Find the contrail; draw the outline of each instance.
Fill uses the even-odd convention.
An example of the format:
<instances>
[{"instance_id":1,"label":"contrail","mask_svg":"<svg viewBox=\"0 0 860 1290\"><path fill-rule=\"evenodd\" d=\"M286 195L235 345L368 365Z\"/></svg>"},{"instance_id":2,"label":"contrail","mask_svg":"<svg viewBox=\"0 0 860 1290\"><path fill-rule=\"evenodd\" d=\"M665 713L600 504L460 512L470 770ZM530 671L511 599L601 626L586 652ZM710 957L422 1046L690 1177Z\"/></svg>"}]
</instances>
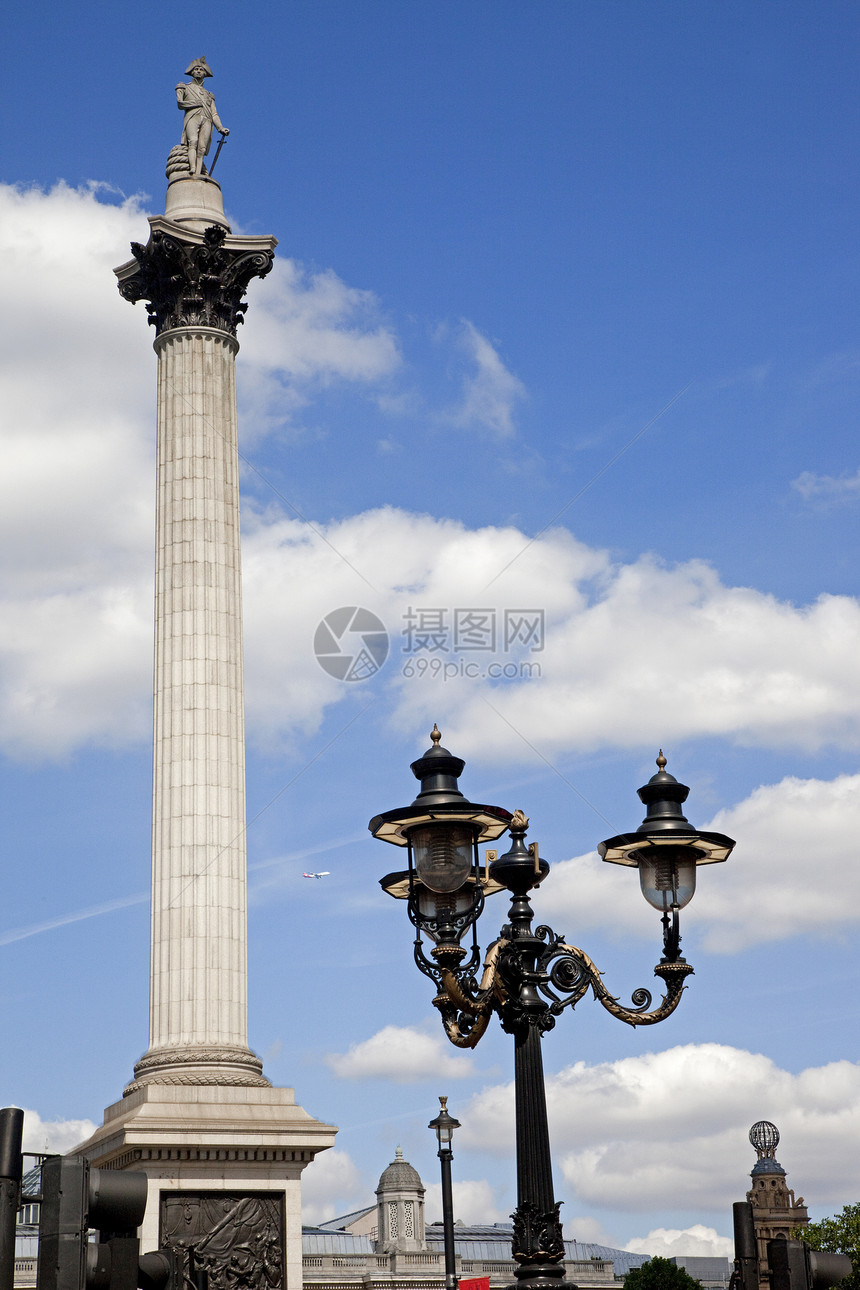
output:
<instances>
[{"instance_id":1,"label":"contrail","mask_svg":"<svg viewBox=\"0 0 860 1290\"><path fill-rule=\"evenodd\" d=\"M67 925L136 905L150 902L150 892L118 898L112 901L60 916L44 922L25 926L0 933L0 947ZM285 865L291 861L360 841L365 837L363 833L348 838L340 839L291 853L271 860L249 865L249 871L262 869L277 865Z\"/></svg>"},{"instance_id":2,"label":"contrail","mask_svg":"<svg viewBox=\"0 0 860 1290\"><path fill-rule=\"evenodd\" d=\"M146 892L116 899L116 900L64 915L45 922L11 930L0 934L0 946L5 945L76 922L98 916L131 906L148 902L150 898L149 892Z\"/></svg>"}]
</instances>

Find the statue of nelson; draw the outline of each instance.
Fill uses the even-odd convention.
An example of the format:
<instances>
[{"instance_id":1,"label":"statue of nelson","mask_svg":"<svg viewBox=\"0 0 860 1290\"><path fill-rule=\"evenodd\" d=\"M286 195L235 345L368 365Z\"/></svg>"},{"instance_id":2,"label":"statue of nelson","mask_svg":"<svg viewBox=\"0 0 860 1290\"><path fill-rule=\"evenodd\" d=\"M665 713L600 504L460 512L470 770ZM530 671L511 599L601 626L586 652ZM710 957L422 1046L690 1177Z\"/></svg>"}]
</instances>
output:
<instances>
[{"instance_id":1,"label":"statue of nelson","mask_svg":"<svg viewBox=\"0 0 860 1290\"><path fill-rule=\"evenodd\" d=\"M192 83L180 83L176 86L177 106L185 113L181 142L187 148L189 169L192 177L200 177L205 173L204 158L209 151L213 125L226 137L230 131L222 125L218 115L213 94L203 86L204 78L214 75L202 57L193 61L186 70L186 74L192 77Z\"/></svg>"}]
</instances>

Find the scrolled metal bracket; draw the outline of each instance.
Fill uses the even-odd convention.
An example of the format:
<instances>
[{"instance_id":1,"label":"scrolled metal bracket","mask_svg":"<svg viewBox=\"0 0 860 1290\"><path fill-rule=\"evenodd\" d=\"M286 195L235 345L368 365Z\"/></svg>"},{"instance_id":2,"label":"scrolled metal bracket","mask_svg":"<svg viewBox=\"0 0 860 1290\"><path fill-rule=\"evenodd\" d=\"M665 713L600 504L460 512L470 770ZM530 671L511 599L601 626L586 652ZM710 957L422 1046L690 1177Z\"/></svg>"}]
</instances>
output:
<instances>
[{"instance_id":1,"label":"scrolled metal bracket","mask_svg":"<svg viewBox=\"0 0 860 1290\"><path fill-rule=\"evenodd\" d=\"M556 959L549 974L549 982L567 987L567 997L560 997L547 986L540 987L543 994L551 999L550 1010L558 1014L566 1007L575 1005L590 988L596 1001L615 1017L634 1027L659 1023L671 1014L678 1005L685 986L685 977L693 973L693 967L682 960L671 962L661 961L653 971L664 980L667 992L656 1008L651 1009L652 993L642 986L631 993L631 1006L624 1006L603 984L601 972L583 950L554 938L554 943L544 957ZM538 935L550 929L538 928Z\"/></svg>"},{"instance_id":2,"label":"scrolled metal bracket","mask_svg":"<svg viewBox=\"0 0 860 1290\"><path fill-rule=\"evenodd\" d=\"M483 974L480 983L476 982L472 973L464 970L456 971L449 966L439 967L440 992L433 1001L441 1013L447 1037L457 1047L474 1048L486 1030L494 1008L504 1001L504 992L498 973L500 955L509 942L500 938L490 946L485 957Z\"/></svg>"},{"instance_id":3,"label":"scrolled metal bracket","mask_svg":"<svg viewBox=\"0 0 860 1290\"><path fill-rule=\"evenodd\" d=\"M657 1024L675 1012L685 987L685 979L694 969L682 959L668 961L664 958L653 970L663 981L667 990L657 1007L652 1008L652 992L642 986L632 992L630 1006L622 1004L604 985L601 972L586 952L566 942L544 924L536 929L535 940L546 942L537 955L534 970L523 971L516 944L502 937L491 946L485 958L482 978L478 984L468 964L458 968L449 965L436 967L435 973L440 989L433 1003L440 1011L447 1037L457 1047L473 1049L485 1033L493 1010L511 1024L517 1024L516 1003L504 983L505 975L510 979L512 969L535 986L548 1004L546 1012L533 1018L542 1030L552 1028L556 1017L569 1007L573 1008L590 990L598 1003L618 1019L633 1027Z\"/></svg>"}]
</instances>

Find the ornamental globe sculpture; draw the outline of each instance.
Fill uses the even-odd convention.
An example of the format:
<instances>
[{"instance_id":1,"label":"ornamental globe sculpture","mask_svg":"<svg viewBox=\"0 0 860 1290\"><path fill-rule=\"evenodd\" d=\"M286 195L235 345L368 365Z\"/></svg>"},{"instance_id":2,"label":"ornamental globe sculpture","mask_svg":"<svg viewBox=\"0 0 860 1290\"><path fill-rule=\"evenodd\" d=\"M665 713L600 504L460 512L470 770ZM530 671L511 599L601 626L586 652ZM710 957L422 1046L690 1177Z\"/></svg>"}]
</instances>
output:
<instances>
[{"instance_id":1,"label":"ornamental globe sculpture","mask_svg":"<svg viewBox=\"0 0 860 1290\"><path fill-rule=\"evenodd\" d=\"M765 1120L761 1120L753 1124L749 1132L749 1141L756 1150L759 1158L766 1157L775 1158L775 1152L780 1140L780 1134L775 1124Z\"/></svg>"},{"instance_id":2,"label":"ornamental globe sculpture","mask_svg":"<svg viewBox=\"0 0 860 1290\"><path fill-rule=\"evenodd\" d=\"M434 1005L439 1011L447 1037L457 1048L475 1048L496 1012L505 1031L514 1037L517 1171L517 1206L513 1215L513 1248L517 1285L527 1290L569 1289L564 1279L564 1241L553 1186L540 1039L566 1008L572 1008L590 991L608 1012L632 1026L657 1024L676 1009L692 968L680 954L679 912L693 897L697 866L726 860L735 842L724 835L695 829L680 810L690 790L668 773L661 749L657 772L638 793L648 812L638 830L602 841L597 850L605 861L638 868L643 895L662 915L664 954L654 970L666 992L654 1009L650 990L636 989L628 1007L610 994L590 957L544 923L533 930L529 892L544 882L551 868L534 844L524 842L529 822L523 812L468 801L457 785L465 763L441 745L441 733L434 725L430 749L410 767L422 786L412 805L375 815L368 826L374 837L406 849L408 868L387 874L379 883L390 896L407 901L407 914L416 931L413 948L416 965L435 985ZM512 898L507 921L482 958L476 926L488 897L506 889ZM503 856L488 848L481 866L479 843L496 841L507 830L512 841Z\"/></svg>"}]
</instances>

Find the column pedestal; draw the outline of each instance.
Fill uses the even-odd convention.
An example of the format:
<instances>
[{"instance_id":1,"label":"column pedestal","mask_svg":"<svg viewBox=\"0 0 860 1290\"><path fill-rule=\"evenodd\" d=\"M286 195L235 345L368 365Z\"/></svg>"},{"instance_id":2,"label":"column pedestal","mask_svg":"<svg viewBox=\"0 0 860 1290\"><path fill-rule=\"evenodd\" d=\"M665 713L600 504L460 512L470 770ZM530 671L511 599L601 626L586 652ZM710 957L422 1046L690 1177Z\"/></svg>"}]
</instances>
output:
<instances>
[{"instance_id":1,"label":"column pedestal","mask_svg":"<svg viewBox=\"0 0 860 1290\"><path fill-rule=\"evenodd\" d=\"M153 1250L168 1242L183 1250L193 1243L198 1261L211 1257L210 1285L226 1285L220 1274L228 1263L234 1239L227 1234L207 1241L221 1217L227 1217L235 1232L235 1244L261 1245L251 1279L255 1290L302 1290L300 1174L316 1153L334 1145L336 1129L315 1119L296 1104L292 1088L148 1084L142 1086L105 1110L104 1123L89 1140L75 1150L101 1168L143 1171L149 1179L149 1200L141 1231L141 1251ZM279 1254L284 1266L283 1280L271 1282L265 1269L263 1229L273 1220L272 1211L278 1213L282 1239ZM177 1205L196 1219L186 1232L178 1232L174 1217ZM248 1206L247 1201L259 1201L261 1206Z\"/></svg>"}]
</instances>

